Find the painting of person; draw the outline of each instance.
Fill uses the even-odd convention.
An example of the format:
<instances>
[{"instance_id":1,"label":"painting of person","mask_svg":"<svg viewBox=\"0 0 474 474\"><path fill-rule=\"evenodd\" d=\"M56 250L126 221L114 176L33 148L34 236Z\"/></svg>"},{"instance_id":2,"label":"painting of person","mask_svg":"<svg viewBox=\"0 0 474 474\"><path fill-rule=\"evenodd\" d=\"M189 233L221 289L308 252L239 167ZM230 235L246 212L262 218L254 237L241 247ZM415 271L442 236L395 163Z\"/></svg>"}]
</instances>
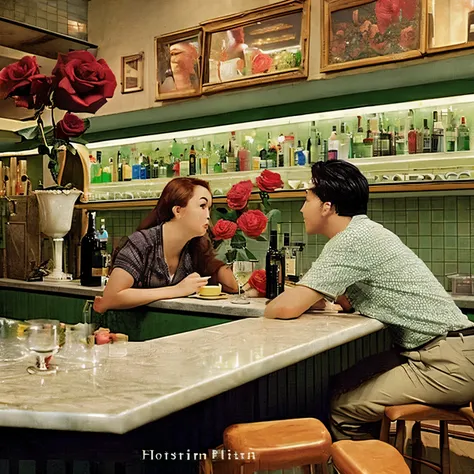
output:
<instances>
[{"instance_id":1,"label":"painting of person","mask_svg":"<svg viewBox=\"0 0 474 474\"><path fill-rule=\"evenodd\" d=\"M178 91L196 91L199 87L199 55L197 47L194 42L180 42L169 45L169 62L170 68L166 70L164 79L160 86L160 92L163 93Z\"/></svg>"}]
</instances>

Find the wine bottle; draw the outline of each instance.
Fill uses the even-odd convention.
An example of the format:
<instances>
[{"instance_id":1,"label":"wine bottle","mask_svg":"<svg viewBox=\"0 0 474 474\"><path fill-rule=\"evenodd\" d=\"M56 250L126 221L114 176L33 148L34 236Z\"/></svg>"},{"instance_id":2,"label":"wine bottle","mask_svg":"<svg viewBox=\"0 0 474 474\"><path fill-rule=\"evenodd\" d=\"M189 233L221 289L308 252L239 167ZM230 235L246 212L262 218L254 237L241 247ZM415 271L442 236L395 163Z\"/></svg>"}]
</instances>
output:
<instances>
[{"instance_id":1,"label":"wine bottle","mask_svg":"<svg viewBox=\"0 0 474 474\"><path fill-rule=\"evenodd\" d=\"M196 175L196 154L195 150L194 145L191 145L191 148L189 154L189 176Z\"/></svg>"},{"instance_id":2,"label":"wine bottle","mask_svg":"<svg viewBox=\"0 0 474 474\"><path fill-rule=\"evenodd\" d=\"M461 118L461 122L457 128L457 151L470 151L470 134L469 129L466 124L466 119L463 115Z\"/></svg>"},{"instance_id":3,"label":"wine bottle","mask_svg":"<svg viewBox=\"0 0 474 474\"><path fill-rule=\"evenodd\" d=\"M81 239L81 268L80 281L82 286L101 286L102 280L102 255L99 241L97 237L95 226L95 212L88 211L88 227L86 235Z\"/></svg>"},{"instance_id":4,"label":"wine bottle","mask_svg":"<svg viewBox=\"0 0 474 474\"><path fill-rule=\"evenodd\" d=\"M267 298L272 299L284 291L285 271L284 257L277 247L277 241L278 239L276 230L272 230L270 236L270 244L266 256L266 294Z\"/></svg>"}]
</instances>

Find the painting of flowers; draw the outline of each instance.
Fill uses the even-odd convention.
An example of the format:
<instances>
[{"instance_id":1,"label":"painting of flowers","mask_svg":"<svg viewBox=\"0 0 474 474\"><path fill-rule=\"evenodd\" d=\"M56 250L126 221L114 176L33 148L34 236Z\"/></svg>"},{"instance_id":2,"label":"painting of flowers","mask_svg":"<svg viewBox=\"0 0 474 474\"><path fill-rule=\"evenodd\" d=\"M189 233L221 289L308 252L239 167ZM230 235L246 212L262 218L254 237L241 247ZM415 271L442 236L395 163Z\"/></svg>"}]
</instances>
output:
<instances>
[{"instance_id":1,"label":"painting of flowers","mask_svg":"<svg viewBox=\"0 0 474 474\"><path fill-rule=\"evenodd\" d=\"M373 58L397 55L419 50L421 43L421 0L377 0L346 8L337 9L337 6L332 6L329 14L328 49L327 53L328 66ZM368 65L378 61L367 61ZM335 2L339 5L344 5L340 2Z\"/></svg>"}]
</instances>

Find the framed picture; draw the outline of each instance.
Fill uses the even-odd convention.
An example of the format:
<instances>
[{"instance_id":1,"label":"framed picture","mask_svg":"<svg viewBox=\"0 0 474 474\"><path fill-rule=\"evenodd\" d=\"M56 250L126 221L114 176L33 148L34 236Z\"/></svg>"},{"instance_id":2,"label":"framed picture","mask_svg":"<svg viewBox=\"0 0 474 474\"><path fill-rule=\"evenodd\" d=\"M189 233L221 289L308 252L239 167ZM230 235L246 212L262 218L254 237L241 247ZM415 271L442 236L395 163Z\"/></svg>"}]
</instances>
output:
<instances>
[{"instance_id":1,"label":"framed picture","mask_svg":"<svg viewBox=\"0 0 474 474\"><path fill-rule=\"evenodd\" d=\"M161 100L172 99L196 96L201 94L201 53L202 31L201 27L196 27L155 38L156 72L156 99Z\"/></svg>"},{"instance_id":2,"label":"framed picture","mask_svg":"<svg viewBox=\"0 0 474 474\"><path fill-rule=\"evenodd\" d=\"M309 43L309 0L289 0L203 23L204 38L203 69L203 92L212 92L280 81L303 79L307 78Z\"/></svg>"},{"instance_id":3,"label":"framed picture","mask_svg":"<svg viewBox=\"0 0 474 474\"><path fill-rule=\"evenodd\" d=\"M391 0L323 0L321 72L325 72L421 57L425 51L425 0L406 0L402 2Z\"/></svg>"},{"instance_id":4,"label":"framed picture","mask_svg":"<svg viewBox=\"0 0 474 474\"><path fill-rule=\"evenodd\" d=\"M140 51L140 53L128 56L124 56L121 58L122 62L121 69L122 94L141 91L143 90L144 62L144 53Z\"/></svg>"}]
</instances>

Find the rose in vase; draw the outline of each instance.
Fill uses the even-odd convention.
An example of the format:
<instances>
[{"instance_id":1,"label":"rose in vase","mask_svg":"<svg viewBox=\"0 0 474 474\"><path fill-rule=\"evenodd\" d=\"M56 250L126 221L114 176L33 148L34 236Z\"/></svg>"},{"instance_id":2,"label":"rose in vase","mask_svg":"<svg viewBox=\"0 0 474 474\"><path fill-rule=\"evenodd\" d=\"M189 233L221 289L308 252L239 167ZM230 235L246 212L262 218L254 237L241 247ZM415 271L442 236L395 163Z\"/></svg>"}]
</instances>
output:
<instances>
[{"instance_id":1,"label":"rose in vase","mask_svg":"<svg viewBox=\"0 0 474 474\"><path fill-rule=\"evenodd\" d=\"M260 195L264 212L260 210L248 210L248 204L253 188L252 180L245 180L233 185L227 194L227 201L228 209L219 207L216 211L219 218L212 230L214 238L215 246L218 250L218 256L223 260L229 263L236 261L257 261L256 257L247 249L247 238L264 241L267 239L262 235L266 228L269 221L279 218L280 212L276 209L272 209L269 203L269 193L283 186L280 174L265 170L256 179L257 185L260 190Z\"/></svg>"}]
</instances>

